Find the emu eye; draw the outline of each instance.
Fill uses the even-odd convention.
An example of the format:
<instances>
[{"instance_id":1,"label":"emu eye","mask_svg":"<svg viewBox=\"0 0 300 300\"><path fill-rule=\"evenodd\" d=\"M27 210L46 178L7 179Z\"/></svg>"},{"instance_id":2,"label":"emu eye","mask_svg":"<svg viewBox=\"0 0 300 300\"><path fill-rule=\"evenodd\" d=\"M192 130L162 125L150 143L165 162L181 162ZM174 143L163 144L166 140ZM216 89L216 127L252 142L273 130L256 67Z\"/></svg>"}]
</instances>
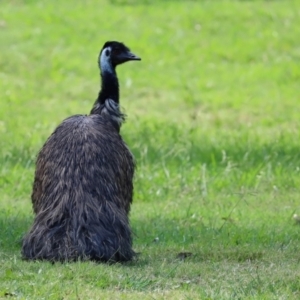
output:
<instances>
[{"instance_id":1,"label":"emu eye","mask_svg":"<svg viewBox=\"0 0 300 300\"><path fill-rule=\"evenodd\" d=\"M110 51L107 49L105 53L107 57L110 55Z\"/></svg>"}]
</instances>

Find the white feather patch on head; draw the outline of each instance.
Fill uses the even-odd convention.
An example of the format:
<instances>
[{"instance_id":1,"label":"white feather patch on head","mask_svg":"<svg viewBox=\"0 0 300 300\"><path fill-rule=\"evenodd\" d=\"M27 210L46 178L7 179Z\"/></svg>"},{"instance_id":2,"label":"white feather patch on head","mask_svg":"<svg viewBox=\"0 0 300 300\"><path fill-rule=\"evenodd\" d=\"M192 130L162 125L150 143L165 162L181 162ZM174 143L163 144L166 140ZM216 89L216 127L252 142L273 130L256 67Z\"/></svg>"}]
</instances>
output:
<instances>
[{"instance_id":1,"label":"white feather patch on head","mask_svg":"<svg viewBox=\"0 0 300 300\"><path fill-rule=\"evenodd\" d=\"M111 47L107 47L103 49L100 56L99 63L101 70L101 71L105 71L112 72L113 70L111 62Z\"/></svg>"}]
</instances>

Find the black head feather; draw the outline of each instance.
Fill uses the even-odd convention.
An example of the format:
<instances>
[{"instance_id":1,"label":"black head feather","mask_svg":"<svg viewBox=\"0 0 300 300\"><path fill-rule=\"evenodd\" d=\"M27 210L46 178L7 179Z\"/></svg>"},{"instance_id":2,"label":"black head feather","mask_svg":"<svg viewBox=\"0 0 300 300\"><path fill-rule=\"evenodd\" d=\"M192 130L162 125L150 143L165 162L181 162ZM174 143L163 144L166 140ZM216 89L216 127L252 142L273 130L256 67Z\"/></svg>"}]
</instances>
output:
<instances>
[{"instance_id":1,"label":"black head feather","mask_svg":"<svg viewBox=\"0 0 300 300\"><path fill-rule=\"evenodd\" d=\"M104 54L104 58L107 58L107 60L112 66L114 68L118 65L128 61L135 60L141 60L141 58L140 58L131 52L129 48L124 44L120 42L114 41L107 41L102 48L100 53L99 60L100 67L104 67L101 64L101 58Z\"/></svg>"}]
</instances>

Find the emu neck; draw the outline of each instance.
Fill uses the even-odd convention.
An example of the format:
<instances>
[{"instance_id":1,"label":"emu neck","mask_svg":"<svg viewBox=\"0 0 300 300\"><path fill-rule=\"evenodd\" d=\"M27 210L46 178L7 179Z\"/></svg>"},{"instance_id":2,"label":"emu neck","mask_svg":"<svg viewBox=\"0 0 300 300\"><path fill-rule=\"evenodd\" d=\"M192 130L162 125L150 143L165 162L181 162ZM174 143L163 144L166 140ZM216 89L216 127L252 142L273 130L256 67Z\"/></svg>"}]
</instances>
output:
<instances>
[{"instance_id":1,"label":"emu neck","mask_svg":"<svg viewBox=\"0 0 300 300\"><path fill-rule=\"evenodd\" d=\"M110 69L112 70L107 70L101 71L101 89L100 91L96 102L103 105L106 99L111 99L115 101L117 103L119 103L119 85L118 80L115 69Z\"/></svg>"},{"instance_id":2,"label":"emu neck","mask_svg":"<svg viewBox=\"0 0 300 300\"><path fill-rule=\"evenodd\" d=\"M115 68L115 66L113 66L109 57L109 53L112 52L110 48L106 49L105 47L100 54L99 59L99 65L101 72L101 89L96 100L92 109L91 114L97 114L101 113L102 108L105 106L106 100L110 99L118 105L119 103L119 87L118 80Z\"/></svg>"}]
</instances>

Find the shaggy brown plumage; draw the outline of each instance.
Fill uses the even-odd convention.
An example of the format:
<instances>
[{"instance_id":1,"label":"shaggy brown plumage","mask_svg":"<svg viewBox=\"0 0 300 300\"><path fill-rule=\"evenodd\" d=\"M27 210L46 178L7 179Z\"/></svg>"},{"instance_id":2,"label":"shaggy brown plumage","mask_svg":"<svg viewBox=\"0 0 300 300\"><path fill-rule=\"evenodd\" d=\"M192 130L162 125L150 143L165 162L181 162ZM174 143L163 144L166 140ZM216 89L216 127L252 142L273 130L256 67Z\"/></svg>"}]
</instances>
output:
<instances>
[{"instance_id":1,"label":"shaggy brown plumage","mask_svg":"<svg viewBox=\"0 0 300 300\"><path fill-rule=\"evenodd\" d=\"M125 116L119 111L119 97L118 82L115 70L117 65L130 60L140 60L124 45L117 42L107 42L100 53L99 64L101 69L102 89L89 116L79 115L73 116L63 121L48 139L38 155L32 195L33 208L36 215L33 225L29 233L24 237L22 253L25 259L43 259L53 261L61 261L83 259L88 259L102 261L127 261L133 258L131 231L128 216L133 193L134 158L118 132Z\"/></svg>"}]
</instances>

